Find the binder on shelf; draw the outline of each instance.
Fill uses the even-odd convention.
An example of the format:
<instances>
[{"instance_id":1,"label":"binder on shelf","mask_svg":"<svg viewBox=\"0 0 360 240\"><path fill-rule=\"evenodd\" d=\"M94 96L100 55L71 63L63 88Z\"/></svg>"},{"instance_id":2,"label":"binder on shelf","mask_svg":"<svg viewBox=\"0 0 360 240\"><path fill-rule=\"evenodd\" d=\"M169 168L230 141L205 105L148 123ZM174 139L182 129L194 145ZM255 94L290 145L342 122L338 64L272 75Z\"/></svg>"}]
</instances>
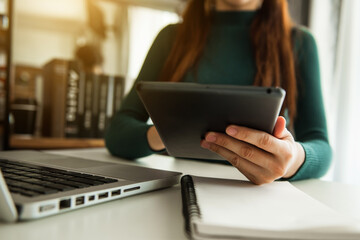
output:
<instances>
[{"instance_id":1,"label":"binder on shelf","mask_svg":"<svg viewBox=\"0 0 360 240\"><path fill-rule=\"evenodd\" d=\"M79 121L78 117L79 99L79 89L82 78L81 66L79 62L60 59L53 59L43 67L43 78L44 80L43 85L44 89L43 96L42 136L60 137L58 138L69 137L76 137L79 133Z\"/></svg>"},{"instance_id":2,"label":"binder on shelf","mask_svg":"<svg viewBox=\"0 0 360 240\"><path fill-rule=\"evenodd\" d=\"M110 123L112 116L118 111L119 111L124 96L125 82L125 78L120 76L107 75L103 75L103 78L107 79L107 83L108 85L106 98L107 98L106 108L105 127L101 128L100 131L100 136L103 136L107 127Z\"/></svg>"},{"instance_id":3,"label":"binder on shelf","mask_svg":"<svg viewBox=\"0 0 360 240\"><path fill-rule=\"evenodd\" d=\"M275 182L261 186L257 186L245 181L199 177L186 175L182 177L181 182L183 208L186 230L190 237L197 240L218 239L288 239L312 239L316 240L337 239L360 239L360 227L358 221L340 214L302 192L287 182Z\"/></svg>"},{"instance_id":4,"label":"binder on shelf","mask_svg":"<svg viewBox=\"0 0 360 240\"><path fill-rule=\"evenodd\" d=\"M80 121L78 111L79 111L80 91L79 92L81 82L84 81L84 75L81 70L81 65L75 61L71 61L67 64L69 64L67 83L66 90L66 98L65 121L65 137L70 137L74 138L79 136L80 129L79 125Z\"/></svg>"},{"instance_id":5,"label":"binder on shelf","mask_svg":"<svg viewBox=\"0 0 360 240\"><path fill-rule=\"evenodd\" d=\"M76 61L59 59L53 59L43 67L44 86L42 117L43 122L42 127L42 135L51 137L66 138L102 138L112 116L120 107L124 94L124 78L119 76L113 76L88 72L84 72L80 63Z\"/></svg>"},{"instance_id":6,"label":"binder on shelf","mask_svg":"<svg viewBox=\"0 0 360 240\"><path fill-rule=\"evenodd\" d=\"M104 133L105 131L107 126L109 126L111 119L114 113L114 93L115 77L113 76L109 76L107 82L108 80L108 86L106 110L106 119L105 128Z\"/></svg>"},{"instance_id":7,"label":"binder on shelf","mask_svg":"<svg viewBox=\"0 0 360 240\"><path fill-rule=\"evenodd\" d=\"M98 114L96 118L96 124L97 128L96 135L97 138L102 138L104 137L105 129L108 123L107 118L108 93L109 91L109 76L105 75L101 75L99 81L99 85L98 92L99 90L98 97Z\"/></svg>"},{"instance_id":8,"label":"binder on shelf","mask_svg":"<svg viewBox=\"0 0 360 240\"><path fill-rule=\"evenodd\" d=\"M97 100L96 108L97 106L94 122L96 126L96 138L104 138L105 131L110 122L112 117L115 112L119 110L124 96L124 78L119 76L108 75L102 74L98 80L98 92L94 99L98 99Z\"/></svg>"},{"instance_id":9,"label":"binder on shelf","mask_svg":"<svg viewBox=\"0 0 360 240\"><path fill-rule=\"evenodd\" d=\"M95 89L94 84L96 80L97 79L95 75L91 73L85 73L84 96L84 110L82 118L81 129L80 137L85 138L90 138L94 137L93 131L94 127L93 121L94 109L93 104L96 102L94 97Z\"/></svg>"},{"instance_id":10,"label":"binder on shelf","mask_svg":"<svg viewBox=\"0 0 360 240\"><path fill-rule=\"evenodd\" d=\"M124 84L125 80L123 77L119 76L115 76L113 77L114 83L114 92L113 107L113 111L112 115L119 111L124 95Z\"/></svg>"}]
</instances>

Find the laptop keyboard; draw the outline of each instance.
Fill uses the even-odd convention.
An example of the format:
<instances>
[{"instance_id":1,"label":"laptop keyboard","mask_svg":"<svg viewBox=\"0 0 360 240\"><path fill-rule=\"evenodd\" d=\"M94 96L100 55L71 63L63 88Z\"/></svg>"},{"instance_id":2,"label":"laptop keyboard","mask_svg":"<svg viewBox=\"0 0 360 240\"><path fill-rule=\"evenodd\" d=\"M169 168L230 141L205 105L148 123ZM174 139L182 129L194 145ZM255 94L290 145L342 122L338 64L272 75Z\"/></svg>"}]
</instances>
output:
<instances>
[{"instance_id":1,"label":"laptop keyboard","mask_svg":"<svg viewBox=\"0 0 360 240\"><path fill-rule=\"evenodd\" d=\"M12 161L9 161L4 159L0 159L0 167L6 182L11 193L17 193L29 197L33 197L41 195L50 194L77 189L78 189L101 185L116 182L119 180L75 172L40 166L32 164Z\"/></svg>"}]
</instances>

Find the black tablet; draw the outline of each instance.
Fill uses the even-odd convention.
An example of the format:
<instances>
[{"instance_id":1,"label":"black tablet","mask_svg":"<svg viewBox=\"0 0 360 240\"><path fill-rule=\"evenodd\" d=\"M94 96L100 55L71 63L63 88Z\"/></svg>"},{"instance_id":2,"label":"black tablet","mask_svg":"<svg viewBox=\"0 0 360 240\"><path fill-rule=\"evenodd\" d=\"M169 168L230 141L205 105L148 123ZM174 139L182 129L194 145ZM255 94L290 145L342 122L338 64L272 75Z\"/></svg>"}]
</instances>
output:
<instances>
[{"instance_id":1,"label":"black tablet","mask_svg":"<svg viewBox=\"0 0 360 240\"><path fill-rule=\"evenodd\" d=\"M205 159L224 160L220 156L200 146L201 140L208 131L225 132L226 127L231 124L249 127L267 132L272 133L285 96L285 91L281 88L246 86L222 85L213 85L179 82L181 83L163 82L139 82L137 85L137 91L157 130L169 154L175 157L182 158Z\"/></svg>"}]
</instances>

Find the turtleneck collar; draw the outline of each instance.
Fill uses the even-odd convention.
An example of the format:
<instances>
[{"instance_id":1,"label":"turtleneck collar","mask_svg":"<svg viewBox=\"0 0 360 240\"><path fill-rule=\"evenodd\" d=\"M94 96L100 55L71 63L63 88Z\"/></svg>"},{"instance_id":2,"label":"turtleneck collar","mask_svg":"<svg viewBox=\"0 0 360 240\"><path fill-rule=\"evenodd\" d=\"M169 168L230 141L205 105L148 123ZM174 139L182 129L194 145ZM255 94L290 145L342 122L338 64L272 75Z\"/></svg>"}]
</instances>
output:
<instances>
[{"instance_id":1,"label":"turtleneck collar","mask_svg":"<svg viewBox=\"0 0 360 240\"><path fill-rule=\"evenodd\" d=\"M253 21L254 18L257 12L258 11L216 11L214 14L214 24L217 25L227 25L249 27Z\"/></svg>"}]
</instances>

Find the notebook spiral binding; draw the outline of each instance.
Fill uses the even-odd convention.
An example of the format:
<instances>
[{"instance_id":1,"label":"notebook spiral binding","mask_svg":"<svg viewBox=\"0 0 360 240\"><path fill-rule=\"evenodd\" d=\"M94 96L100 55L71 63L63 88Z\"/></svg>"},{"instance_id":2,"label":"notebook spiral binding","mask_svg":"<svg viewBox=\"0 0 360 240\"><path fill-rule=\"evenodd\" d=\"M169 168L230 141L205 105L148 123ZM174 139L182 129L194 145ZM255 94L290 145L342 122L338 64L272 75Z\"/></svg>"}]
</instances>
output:
<instances>
[{"instance_id":1,"label":"notebook spiral binding","mask_svg":"<svg viewBox=\"0 0 360 240\"><path fill-rule=\"evenodd\" d=\"M181 178L182 204L183 208L183 214L185 221L185 229L187 233L191 233L190 219L195 218L200 218L201 214L200 209L198 205L196 196L195 189L192 177L188 175L186 175Z\"/></svg>"}]
</instances>

